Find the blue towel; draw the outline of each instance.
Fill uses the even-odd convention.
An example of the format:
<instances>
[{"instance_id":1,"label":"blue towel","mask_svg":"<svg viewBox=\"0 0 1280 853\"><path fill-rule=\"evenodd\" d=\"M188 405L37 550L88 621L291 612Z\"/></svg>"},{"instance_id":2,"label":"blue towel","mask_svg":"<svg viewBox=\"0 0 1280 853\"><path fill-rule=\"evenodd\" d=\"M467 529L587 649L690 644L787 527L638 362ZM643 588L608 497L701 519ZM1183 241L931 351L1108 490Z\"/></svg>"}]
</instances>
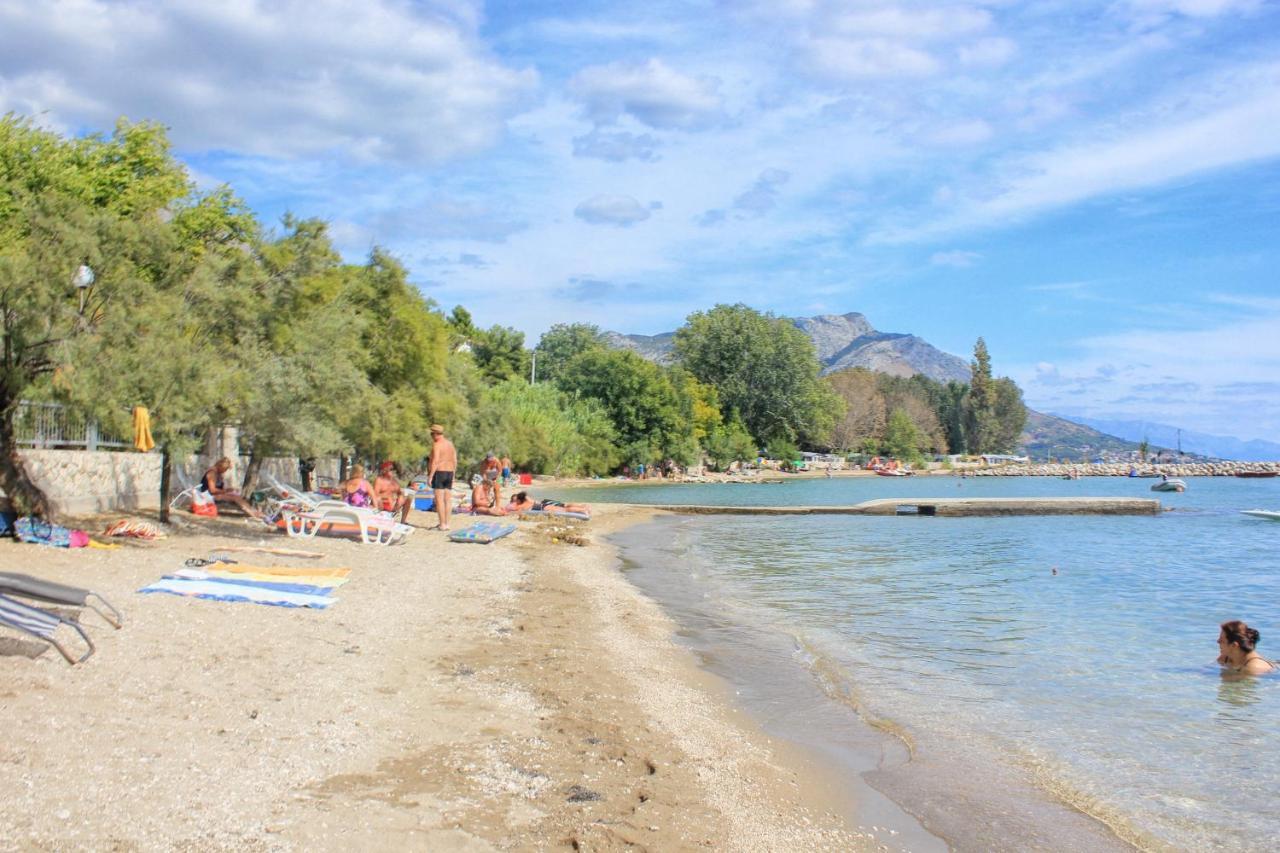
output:
<instances>
[{"instance_id":1,"label":"blue towel","mask_svg":"<svg viewBox=\"0 0 1280 853\"><path fill-rule=\"evenodd\" d=\"M216 583L256 588L275 591L324 596L330 595L332 587L322 587L305 584L296 584L284 582L272 582L249 580L243 580L208 576L197 579L203 582ZM163 575L164 580L197 580L174 575Z\"/></svg>"},{"instance_id":2,"label":"blue towel","mask_svg":"<svg viewBox=\"0 0 1280 853\"><path fill-rule=\"evenodd\" d=\"M450 533L449 539L455 542L488 544L511 533L516 529L515 525L492 522L480 522L462 530Z\"/></svg>"},{"instance_id":3,"label":"blue towel","mask_svg":"<svg viewBox=\"0 0 1280 853\"><path fill-rule=\"evenodd\" d=\"M140 593L164 593L212 600L232 602L249 602L273 606L325 609L338 600L330 596L312 595L263 589L245 584L234 584L218 583L211 580L192 580L177 578L164 578L139 590Z\"/></svg>"}]
</instances>

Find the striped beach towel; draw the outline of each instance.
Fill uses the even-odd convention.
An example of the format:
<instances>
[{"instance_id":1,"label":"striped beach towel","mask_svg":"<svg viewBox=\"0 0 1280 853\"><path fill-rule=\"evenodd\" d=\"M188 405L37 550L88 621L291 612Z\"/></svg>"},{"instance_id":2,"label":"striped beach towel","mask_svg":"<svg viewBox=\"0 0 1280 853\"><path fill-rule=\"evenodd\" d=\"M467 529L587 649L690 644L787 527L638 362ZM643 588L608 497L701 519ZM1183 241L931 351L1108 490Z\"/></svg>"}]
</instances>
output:
<instances>
[{"instance_id":1,"label":"striped beach towel","mask_svg":"<svg viewBox=\"0 0 1280 853\"><path fill-rule=\"evenodd\" d=\"M193 579L169 576L138 590L142 593L163 593L203 599L230 602L248 602L272 606L324 609L339 600L328 594L301 593L264 588L261 584L228 582L214 579Z\"/></svg>"}]
</instances>

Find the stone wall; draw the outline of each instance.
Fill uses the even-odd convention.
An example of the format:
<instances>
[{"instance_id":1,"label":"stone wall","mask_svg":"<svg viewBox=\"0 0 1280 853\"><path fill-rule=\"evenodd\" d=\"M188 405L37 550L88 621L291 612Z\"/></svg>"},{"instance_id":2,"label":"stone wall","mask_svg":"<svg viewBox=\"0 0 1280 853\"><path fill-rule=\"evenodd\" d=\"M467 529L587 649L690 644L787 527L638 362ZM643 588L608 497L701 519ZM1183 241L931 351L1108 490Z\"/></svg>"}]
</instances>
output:
<instances>
[{"instance_id":1,"label":"stone wall","mask_svg":"<svg viewBox=\"0 0 1280 853\"><path fill-rule=\"evenodd\" d=\"M161 457L159 452L144 453L124 452L27 449L20 453L31 479L45 491L56 514L78 515L113 511L156 510L159 500ZM198 482L215 457L200 455L175 466L173 493ZM283 482L297 484L301 481L296 459L275 458L264 461L263 470L271 473ZM337 457L317 460L314 475L336 480L338 469ZM233 467L227 478L228 484L239 484L249 458L233 456Z\"/></svg>"}]
</instances>

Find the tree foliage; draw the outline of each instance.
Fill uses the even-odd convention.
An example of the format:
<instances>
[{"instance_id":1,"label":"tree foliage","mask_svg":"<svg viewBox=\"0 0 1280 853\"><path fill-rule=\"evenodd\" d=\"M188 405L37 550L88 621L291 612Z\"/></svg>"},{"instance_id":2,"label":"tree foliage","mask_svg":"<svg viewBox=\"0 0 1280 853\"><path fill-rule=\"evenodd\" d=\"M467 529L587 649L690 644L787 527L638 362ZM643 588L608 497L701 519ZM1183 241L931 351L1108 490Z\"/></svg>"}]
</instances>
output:
<instances>
[{"instance_id":1,"label":"tree foliage","mask_svg":"<svg viewBox=\"0 0 1280 853\"><path fill-rule=\"evenodd\" d=\"M818 379L819 365L811 342L792 322L740 305L718 305L709 311L692 313L675 335L675 349L682 365L700 381L715 388L725 409L736 412L756 440L765 443L778 438L817 444L826 442L840 412L840 400Z\"/></svg>"}]
</instances>

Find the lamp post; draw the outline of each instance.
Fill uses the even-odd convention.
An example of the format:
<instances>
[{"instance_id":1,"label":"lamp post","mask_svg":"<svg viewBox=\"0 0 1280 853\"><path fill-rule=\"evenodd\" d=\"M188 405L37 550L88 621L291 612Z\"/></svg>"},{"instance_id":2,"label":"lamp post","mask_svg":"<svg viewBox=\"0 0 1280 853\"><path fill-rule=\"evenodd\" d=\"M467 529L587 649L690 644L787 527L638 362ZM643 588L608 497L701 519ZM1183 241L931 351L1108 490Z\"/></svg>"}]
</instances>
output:
<instances>
[{"instance_id":1,"label":"lamp post","mask_svg":"<svg viewBox=\"0 0 1280 853\"><path fill-rule=\"evenodd\" d=\"M83 315L88 294L91 290L97 277L91 267L84 263L81 263L73 277L73 282L79 293L79 313Z\"/></svg>"}]
</instances>

